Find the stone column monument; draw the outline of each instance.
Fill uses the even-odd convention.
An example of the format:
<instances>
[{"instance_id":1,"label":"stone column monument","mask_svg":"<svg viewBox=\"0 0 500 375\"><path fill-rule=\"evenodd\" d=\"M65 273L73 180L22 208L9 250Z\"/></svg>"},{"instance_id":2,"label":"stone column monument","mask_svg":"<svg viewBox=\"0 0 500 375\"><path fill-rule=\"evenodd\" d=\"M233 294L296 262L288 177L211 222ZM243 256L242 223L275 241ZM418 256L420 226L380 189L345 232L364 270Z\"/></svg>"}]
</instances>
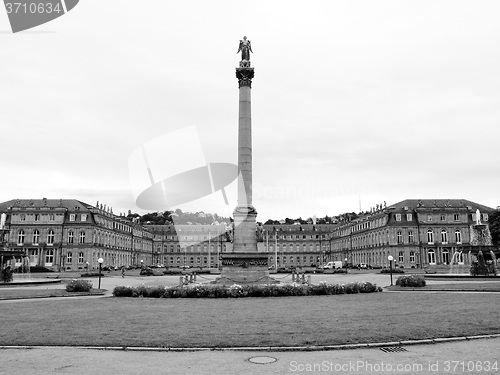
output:
<instances>
[{"instance_id":1,"label":"stone column monument","mask_svg":"<svg viewBox=\"0 0 500 375\"><path fill-rule=\"evenodd\" d=\"M233 251L229 253L221 253L222 267L221 276L216 282L226 284L260 284L275 283L276 281L269 277L268 264L268 253L258 253L257 246L256 219L257 214L252 202L252 150L251 127L251 86L254 75L254 68L250 66L250 53L253 53L250 42L245 36L240 42L238 52L241 52L241 60L236 71L239 87L238 155L238 202L233 214L234 222Z\"/></svg>"}]
</instances>

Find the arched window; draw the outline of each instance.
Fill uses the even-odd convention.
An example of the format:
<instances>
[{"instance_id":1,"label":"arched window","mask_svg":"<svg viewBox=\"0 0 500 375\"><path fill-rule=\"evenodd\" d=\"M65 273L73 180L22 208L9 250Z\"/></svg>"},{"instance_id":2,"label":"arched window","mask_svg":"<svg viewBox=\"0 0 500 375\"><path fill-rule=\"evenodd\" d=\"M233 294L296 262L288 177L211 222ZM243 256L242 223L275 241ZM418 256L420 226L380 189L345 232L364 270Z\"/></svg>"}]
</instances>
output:
<instances>
[{"instance_id":1,"label":"arched window","mask_svg":"<svg viewBox=\"0 0 500 375\"><path fill-rule=\"evenodd\" d=\"M444 264L448 264L450 263L449 260L449 254L448 250L444 249L446 250L443 250L442 254L443 262Z\"/></svg>"},{"instance_id":2,"label":"arched window","mask_svg":"<svg viewBox=\"0 0 500 375\"><path fill-rule=\"evenodd\" d=\"M397 243L399 244L403 243L403 236L401 231L398 231L397 234Z\"/></svg>"},{"instance_id":3,"label":"arched window","mask_svg":"<svg viewBox=\"0 0 500 375\"><path fill-rule=\"evenodd\" d=\"M80 233L80 239L79 243L85 243L85 233L86 232L82 231Z\"/></svg>"},{"instance_id":4,"label":"arched window","mask_svg":"<svg viewBox=\"0 0 500 375\"><path fill-rule=\"evenodd\" d=\"M69 231L68 236L68 243L73 244L74 242L74 233L73 231Z\"/></svg>"},{"instance_id":5,"label":"arched window","mask_svg":"<svg viewBox=\"0 0 500 375\"><path fill-rule=\"evenodd\" d=\"M67 255L67 264L71 264L72 262L72 257L73 259L72 254L72 252L68 252Z\"/></svg>"},{"instance_id":6,"label":"arched window","mask_svg":"<svg viewBox=\"0 0 500 375\"><path fill-rule=\"evenodd\" d=\"M441 241L443 244L447 244L448 242L448 234L446 230L444 228L441 232Z\"/></svg>"},{"instance_id":7,"label":"arched window","mask_svg":"<svg viewBox=\"0 0 500 375\"><path fill-rule=\"evenodd\" d=\"M34 245L37 245L39 241L39 237L40 233L38 230L34 230L33 235L33 241L32 241Z\"/></svg>"},{"instance_id":8,"label":"arched window","mask_svg":"<svg viewBox=\"0 0 500 375\"><path fill-rule=\"evenodd\" d=\"M432 230L433 229L429 229L427 232L427 241L429 244L433 244L434 242L434 234Z\"/></svg>"},{"instance_id":9,"label":"arched window","mask_svg":"<svg viewBox=\"0 0 500 375\"><path fill-rule=\"evenodd\" d=\"M431 264L436 264L436 262L435 251L431 249L431 250L428 251L428 263Z\"/></svg>"},{"instance_id":10,"label":"arched window","mask_svg":"<svg viewBox=\"0 0 500 375\"><path fill-rule=\"evenodd\" d=\"M461 244L462 242L462 238L461 231L457 229L455 232L455 240L457 244Z\"/></svg>"},{"instance_id":11,"label":"arched window","mask_svg":"<svg viewBox=\"0 0 500 375\"><path fill-rule=\"evenodd\" d=\"M84 261L84 253L82 252L80 252L78 256L78 263L83 263Z\"/></svg>"},{"instance_id":12,"label":"arched window","mask_svg":"<svg viewBox=\"0 0 500 375\"><path fill-rule=\"evenodd\" d=\"M20 244L20 245L24 243L25 234L24 230L19 230L18 235L18 244Z\"/></svg>"},{"instance_id":13,"label":"arched window","mask_svg":"<svg viewBox=\"0 0 500 375\"><path fill-rule=\"evenodd\" d=\"M53 230L49 230L47 237L47 244L49 245L53 245L54 241L54 232ZM52 263L51 261L50 263Z\"/></svg>"}]
</instances>

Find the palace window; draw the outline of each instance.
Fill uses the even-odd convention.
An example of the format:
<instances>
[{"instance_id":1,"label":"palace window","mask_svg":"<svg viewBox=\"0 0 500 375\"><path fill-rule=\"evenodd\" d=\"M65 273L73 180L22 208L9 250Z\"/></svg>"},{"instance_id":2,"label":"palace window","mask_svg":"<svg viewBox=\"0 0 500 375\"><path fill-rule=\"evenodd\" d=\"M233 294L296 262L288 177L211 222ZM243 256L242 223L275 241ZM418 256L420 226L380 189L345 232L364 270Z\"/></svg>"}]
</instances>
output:
<instances>
[{"instance_id":1,"label":"palace window","mask_svg":"<svg viewBox=\"0 0 500 375\"><path fill-rule=\"evenodd\" d=\"M51 265L53 263L54 257L54 250L50 249L49 248L46 252L45 261L46 264Z\"/></svg>"},{"instance_id":2,"label":"palace window","mask_svg":"<svg viewBox=\"0 0 500 375\"><path fill-rule=\"evenodd\" d=\"M290 256L290 263L294 264L293 263L294 261L294 257L292 256Z\"/></svg>"},{"instance_id":3,"label":"palace window","mask_svg":"<svg viewBox=\"0 0 500 375\"><path fill-rule=\"evenodd\" d=\"M442 221L446 221L446 215L445 214L441 214L440 216L440 220Z\"/></svg>"},{"instance_id":4,"label":"palace window","mask_svg":"<svg viewBox=\"0 0 500 375\"><path fill-rule=\"evenodd\" d=\"M431 250L428 251L428 263L433 265L437 263L436 262L435 251L431 249Z\"/></svg>"},{"instance_id":5,"label":"palace window","mask_svg":"<svg viewBox=\"0 0 500 375\"><path fill-rule=\"evenodd\" d=\"M414 235L413 231L409 231L408 234L408 239L409 243L413 243L414 241Z\"/></svg>"},{"instance_id":6,"label":"palace window","mask_svg":"<svg viewBox=\"0 0 500 375\"><path fill-rule=\"evenodd\" d=\"M443 244L447 244L448 242L448 234L446 230L444 228L441 232L441 241Z\"/></svg>"},{"instance_id":7,"label":"palace window","mask_svg":"<svg viewBox=\"0 0 500 375\"><path fill-rule=\"evenodd\" d=\"M448 250L443 250L442 254L443 262L444 264L448 264L450 263L449 260L449 254Z\"/></svg>"},{"instance_id":8,"label":"palace window","mask_svg":"<svg viewBox=\"0 0 500 375\"><path fill-rule=\"evenodd\" d=\"M26 219L26 215L25 214L21 214L20 217L20 221L25 221Z\"/></svg>"},{"instance_id":9,"label":"palace window","mask_svg":"<svg viewBox=\"0 0 500 375\"><path fill-rule=\"evenodd\" d=\"M462 238L461 231L457 229L455 232L455 240L457 244L461 244L462 242Z\"/></svg>"},{"instance_id":10,"label":"palace window","mask_svg":"<svg viewBox=\"0 0 500 375\"><path fill-rule=\"evenodd\" d=\"M429 244L433 244L434 242L434 234L432 230L430 228L427 232L427 241Z\"/></svg>"},{"instance_id":11,"label":"palace window","mask_svg":"<svg viewBox=\"0 0 500 375\"><path fill-rule=\"evenodd\" d=\"M81 231L80 234L80 238L79 243L83 244L84 242L85 244L85 238L86 236L84 231Z\"/></svg>"},{"instance_id":12,"label":"palace window","mask_svg":"<svg viewBox=\"0 0 500 375\"><path fill-rule=\"evenodd\" d=\"M403 243L403 236L401 231L398 231L397 234L397 243L399 244Z\"/></svg>"},{"instance_id":13,"label":"palace window","mask_svg":"<svg viewBox=\"0 0 500 375\"><path fill-rule=\"evenodd\" d=\"M70 214L70 221L73 221L71 222L75 221L76 217L76 215L74 214Z\"/></svg>"},{"instance_id":14,"label":"palace window","mask_svg":"<svg viewBox=\"0 0 500 375\"><path fill-rule=\"evenodd\" d=\"M406 215L406 218L408 222L411 222L412 220L412 214L410 213Z\"/></svg>"},{"instance_id":15,"label":"palace window","mask_svg":"<svg viewBox=\"0 0 500 375\"><path fill-rule=\"evenodd\" d=\"M454 221L459 221L459 214L454 214Z\"/></svg>"},{"instance_id":16,"label":"palace window","mask_svg":"<svg viewBox=\"0 0 500 375\"><path fill-rule=\"evenodd\" d=\"M39 221L40 219L40 214L35 214L34 217L34 221Z\"/></svg>"},{"instance_id":17,"label":"palace window","mask_svg":"<svg viewBox=\"0 0 500 375\"><path fill-rule=\"evenodd\" d=\"M54 232L53 230L49 230L47 237L47 244L49 245L53 245L54 243Z\"/></svg>"},{"instance_id":18,"label":"palace window","mask_svg":"<svg viewBox=\"0 0 500 375\"><path fill-rule=\"evenodd\" d=\"M395 214L395 217L396 221L399 221L397 222L401 221L401 214Z\"/></svg>"},{"instance_id":19,"label":"palace window","mask_svg":"<svg viewBox=\"0 0 500 375\"><path fill-rule=\"evenodd\" d=\"M415 263L415 252L411 251L409 255L409 259L410 263Z\"/></svg>"},{"instance_id":20,"label":"palace window","mask_svg":"<svg viewBox=\"0 0 500 375\"><path fill-rule=\"evenodd\" d=\"M283 256L283 264L286 264L287 261L286 256Z\"/></svg>"},{"instance_id":21,"label":"palace window","mask_svg":"<svg viewBox=\"0 0 500 375\"><path fill-rule=\"evenodd\" d=\"M432 222L433 220L432 219L432 215L430 214L427 215L427 220L428 222Z\"/></svg>"},{"instance_id":22,"label":"palace window","mask_svg":"<svg viewBox=\"0 0 500 375\"><path fill-rule=\"evenodd\" d=\"M87 214L82 214L81 217L81 221L87 221Z\"/></svg>"},{"instance_id":23,"label":"palace window","mask_svg":"<svg viewBox=\"0 0 500 375\"><path fill-rule=\"evenodd\" d=\"M36 245L39 243L39 238L40 232L38 230L34 230L33 235L33 244Z\"/></svg>"},{"instance_id":24,"label":"palace window","mask_svg":"<svg viewBox=\"0 0 500 375\"><path fill-rule=\"evenodd\" d=\"M79 252L78 257L78 263L83 263L84 261L84 254L83 252Z\"/></svg>"},{"instance_id":25,"label":"palace window","mask_svg":"<svg viewBox=\"0 0 500 375\"><path fill-rule=\"evenodd\" d=\"M72 252L68 252L67 255L67 264L71 264L72 262Z\"/></svg>"},{"instance_id":26,"label":"palace window","mask_svg":"<svg viewBox=\"0 0 500 375\"><path fill-rule=\"evenodd\" d=\"M25 234L24 230L20 230L18 233L18 244L21 245L24 243Z\"/></svg>"},{"instance_id":27,"label":"palace window","mask_svg":"<svg viewBox=\"0 0 500 375\"><path fill-rule=\"evenodd\" d=\"M488 214L484 213L482 215L482 221L486 221L484 222L488 221Z\"/></svg>"},{"instance_id":28,"label":"palace window","mask_svg":"<svg viewBox=\"0 0 500 375\"><path fill-rule=\"evenodd\" d=\"M398 256L399 260L399 263L403 263L404 261L404 252L400 251L402 252L399 252L399 258Z\"/></svg>"},{"instance_id":29,"label":"palace window","mask_svg":"<svg viewBox=\"0 0 500 375\"><path fill-rule=\"evenodd\" d=\"M73 231L69 231L68 236L68 243L73 244L74 242L74 233Z\"/></svg>"},{"instance_id":30,"label":"palace window","mask_svg":"<svg viewBox=\"0 0 500 375\"><path fill-rule=\"evenodd\" d=\"M456 262L458 262L458 264L464 264L464 257L463 252L461 252L455 251L454 256Z\"/></svg>"}]
</instances>

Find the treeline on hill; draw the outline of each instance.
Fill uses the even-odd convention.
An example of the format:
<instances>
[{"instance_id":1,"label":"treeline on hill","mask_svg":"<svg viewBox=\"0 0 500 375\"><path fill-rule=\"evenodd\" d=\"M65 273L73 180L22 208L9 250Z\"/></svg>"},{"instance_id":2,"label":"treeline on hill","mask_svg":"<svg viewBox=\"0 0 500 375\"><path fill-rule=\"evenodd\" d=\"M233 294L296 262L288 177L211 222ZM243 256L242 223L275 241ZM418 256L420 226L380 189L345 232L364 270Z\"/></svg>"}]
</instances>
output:
<instances>
[{"instance_id":1,"label":"treeline on hill","mask_svg":"<svg viewBox=\"0 0 500 375\"><path fill-rule=\"evenodd\" d=\"M196 224L207 225L224 223L229 223L232 219L220 216L218 214L204 213L203 211L194 213L187 212L183 212L179 208L174 211L170 211L147 213L142 216L136 213L133 213L129 210L127 217L129 219L145 225L169 225L173 224L180 225L191 224L198 225Z\"/></svg>"},{"instance_id":2,"label":"treeline on hill","mask_svg":"<svg viewBox=\"0 0 500 375\"><path fill-rule=\"evenodd\" d=\"M350 221L355 219L363 213L357 214L352 212L350 213L346 213L339 215L335 216L331 216L326 215L320 218L316 218L316 224L331 224L346 221ZM270 219L263 224L267 225L292 224L313 224L313 218L302 219L301 217L297 218L298 219L293 219L287 218L283 220L276 220Z\"/></svg>"}]
</instances>

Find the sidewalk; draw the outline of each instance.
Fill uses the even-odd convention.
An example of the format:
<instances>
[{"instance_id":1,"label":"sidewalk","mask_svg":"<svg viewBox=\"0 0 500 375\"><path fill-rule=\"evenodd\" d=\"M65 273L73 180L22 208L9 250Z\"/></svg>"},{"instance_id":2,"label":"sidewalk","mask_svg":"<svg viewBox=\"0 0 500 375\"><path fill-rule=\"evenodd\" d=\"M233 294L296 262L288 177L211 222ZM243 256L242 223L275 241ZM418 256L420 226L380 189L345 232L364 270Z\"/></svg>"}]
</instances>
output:
<instances>
[{"instance_id":1,"label":"sidewalk","mask_svg":"<svg viewBox=\"0 0 500 375\"><path fill-rule=\"evenodd\" d=\"M384 351L379 347L345 350L320 351L258 352L247 350L212 350L189 352L157 351L153 350L111 350L83 348L39 347L29 349L0 349L0 356L9 358L2 367L8 363L8 374L72 374L99 373L128 374L216 374L220 375L231 374L259 375L268 374L299 374L322 373L357 374L498 374L500 370L500 338L485 338L473 340L393 347L392 351Z\"/></svg>"}]
</instances>

